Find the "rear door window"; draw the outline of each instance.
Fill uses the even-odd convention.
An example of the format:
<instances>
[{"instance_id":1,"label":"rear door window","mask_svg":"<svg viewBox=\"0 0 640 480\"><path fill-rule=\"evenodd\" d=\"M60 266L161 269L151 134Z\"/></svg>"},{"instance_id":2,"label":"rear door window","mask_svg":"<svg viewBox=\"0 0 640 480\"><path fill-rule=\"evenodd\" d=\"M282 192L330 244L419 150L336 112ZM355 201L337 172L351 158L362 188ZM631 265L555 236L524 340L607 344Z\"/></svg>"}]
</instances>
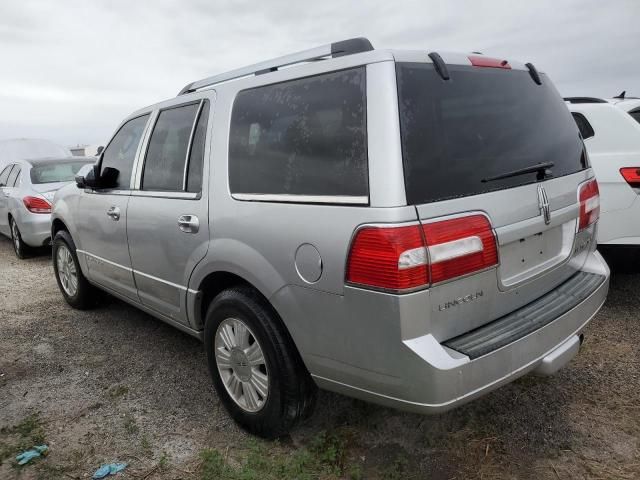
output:
<instances>
[{"instance_id":1,"label":"rear door window","mask_svg":"<svg viewBox=\"0 0 640 480\"><path fill-rule=\"evenodd\" d=\"M13 165L8 165L10 166L5 167L0 174L0 187L3 187L7 185L7 180L10 173L13 167Z\"/></svg>"},{"instance_id":2,"label":"rear door window","mask_svg":"<svg viewBox=\"0 0 640 480\"><path fill-rule=\"evenodd\" d=\"M231 119L229 154L229 180L232 193L248 195L271 195L274 200L299 196L292 201L327 201L364 203L368 202L368 179L366 137L365 68L355 68L256 88L240 92L234 102Z\"/></svg>"},{"instance_id":3,"label":"rear door window","mask_svg":"<svg viewBox=\"0 0 640 480\"><path fill-rule=\"evenodd\" d=\"M145 162L142 183L142 190L168 191L172 192L183 191L183 186L188 148L195 119L199 106L199 102L170 108L160 112L150 139Z\"/></svg>"},{"instance_id":4,"label":"rear door window","mask_svg":"<svg viewBox=\"0 0 640 480\"><path fill-rule=\"evenodd\" d=\"M6 183L7 187L14 187L15 185L21 170L20 166L16 165L9 175Z\"/></svg>"},{"instance_id":5,"label":"rear door window","mask_svg":"<svg viewBox=\"0 0 640 480\"><path fill-rule=\"evenodd\" d=\"M571 174L587 167L576 125L562 99L545 75L541 75L543 85L537 85L527 71L452 65L448 67L451 79L445 82L436 72L432 64L420 63L397 63L397 73L401 134L407 202L411 204L420 204L514 187L536 181L536 172L488 182L487 180L502 174L541 163L553 162L552 172L554 177Z\"/></svg>"},{"instance_id":6,"label":"rear door window","mask_svg":"<svg viewBox=\"0 0 640 480\"><path fill-rule=\"evenodd\" d=\"M132 170L137 150L146 125L149 118L149 114L147 114L130 120L123 125L103 152L101 167L101 171L108 167L116 169L118 173L116 189L129 189Z\"/></svg>"},{"instance_id":7,"label":"rear door window","mask_svg":"<svg viewBox=\"0 0 640 480\"><path fill-rule=\"evenodd\" d=\"M593 137L595 134L594 130L590 123L583 114L576 112L572 112L572 115L581 134L583 139L587 139Z\"/></svg>"}]
</instances>

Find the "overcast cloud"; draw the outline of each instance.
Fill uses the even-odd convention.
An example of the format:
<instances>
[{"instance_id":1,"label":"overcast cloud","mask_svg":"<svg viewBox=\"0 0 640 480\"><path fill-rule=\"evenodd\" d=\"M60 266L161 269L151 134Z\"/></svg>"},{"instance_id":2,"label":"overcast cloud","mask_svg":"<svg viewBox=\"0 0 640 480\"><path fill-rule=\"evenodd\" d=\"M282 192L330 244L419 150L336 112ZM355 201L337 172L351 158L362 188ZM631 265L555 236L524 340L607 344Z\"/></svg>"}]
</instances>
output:
<instances>
[{"instance_id":1,"label":"overcast cloud","mask_svg":"<svg viewBox=\"0 0 640 480\"><path fill-rule=\"evenodd\" d=\"M640 97L640 0L598 1L413 1L357 2L327 0L309 1L296 0L221 2L210 0L98 1L76 0L38 1L3 1L0 7L0 139L19 137L43 137L68 145L80 143L105 143L121 119L133 110L175 95L184 84L199 78L305 48L355 36L367 36L376 48L476 51L495 56L530 61L549 74L563 95L613 96L623 90Z\"/></svg>"}]
</instances>

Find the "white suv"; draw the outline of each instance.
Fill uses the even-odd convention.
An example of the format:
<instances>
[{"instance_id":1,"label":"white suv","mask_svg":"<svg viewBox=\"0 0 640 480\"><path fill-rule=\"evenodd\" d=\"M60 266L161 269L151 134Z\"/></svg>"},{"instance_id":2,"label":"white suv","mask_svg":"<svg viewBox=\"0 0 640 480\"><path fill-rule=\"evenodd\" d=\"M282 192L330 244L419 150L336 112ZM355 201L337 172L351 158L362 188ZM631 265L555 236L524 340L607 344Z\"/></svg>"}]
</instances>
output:
<instances>
[{"instance_id":1,"label":"white suv","mask_svg":"<svg viewBox=\"0 0 640 480\"><path fill-rule=\"evenodd\" d=\"M640 125L633 117L617 106L603 99L583 97L573 97L565 99L584 140L600 189L601 214L597 238L599 244L615 246L622 245L640 245Z\"/></svg>"}]
</instances>

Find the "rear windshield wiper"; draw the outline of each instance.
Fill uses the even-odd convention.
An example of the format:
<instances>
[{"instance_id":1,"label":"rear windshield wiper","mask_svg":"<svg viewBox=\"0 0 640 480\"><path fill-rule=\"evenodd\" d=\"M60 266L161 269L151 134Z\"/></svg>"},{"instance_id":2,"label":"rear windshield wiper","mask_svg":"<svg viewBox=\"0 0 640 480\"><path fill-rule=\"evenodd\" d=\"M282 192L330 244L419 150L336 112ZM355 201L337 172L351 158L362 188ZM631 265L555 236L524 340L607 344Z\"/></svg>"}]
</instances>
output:
<instances>
[{"instance_id":1,"label":"rear windshield wiper","mask_svg":"<svg viewBox=\"0 0 640 480\"><path fill-rule=\"evenodd\" d=\"M552 175L552 173L550 169L554 166L554 162L544 162L508 172L492 177L482 179L483 183L504 179L521 175L532 173L537 173L537 180L542 180Z\"/></svg>"}]
</instances>

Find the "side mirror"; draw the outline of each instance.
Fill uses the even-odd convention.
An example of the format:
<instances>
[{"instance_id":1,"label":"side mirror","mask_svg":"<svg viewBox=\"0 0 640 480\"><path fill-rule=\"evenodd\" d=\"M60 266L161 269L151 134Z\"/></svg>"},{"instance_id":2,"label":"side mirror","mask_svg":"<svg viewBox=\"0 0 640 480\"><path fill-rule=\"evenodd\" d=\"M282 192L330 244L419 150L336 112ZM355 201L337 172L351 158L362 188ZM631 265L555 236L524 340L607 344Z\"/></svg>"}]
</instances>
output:
<instances>
[{"instance_id":1,"label":"side mirror","mask_svg":"<svg viewBox=\"0 0 640 480\"><path fill-rule=\"evenodd\" d=\"M98 170L97 165L93 165L90 169L85 175L76 175L75 180L77 187L82 189L87 188L98 188Z\"/></svg>"},{"instance_id":2,"label":"side mirror","mask_svg":"<svg viewBox=\"0 0 640 480\"><path fill-rule=\"evenodd\" d=\"M99 177L100 188L114 188L118 186L118 182L117 182L119 174L119 170L111 167L107 167L102 170Z\"/></svg>"},{"instance_id":3,"label":"side mirror","mask_svg":"<svg viewBox=\"0 0 640 480\"><path fill-rule=\"evenodd\" d=\"M99 146L97 149L97 151L96 156L102 155L101 154L104 149L104 146Z\"/></svg>"}]
</instances>

